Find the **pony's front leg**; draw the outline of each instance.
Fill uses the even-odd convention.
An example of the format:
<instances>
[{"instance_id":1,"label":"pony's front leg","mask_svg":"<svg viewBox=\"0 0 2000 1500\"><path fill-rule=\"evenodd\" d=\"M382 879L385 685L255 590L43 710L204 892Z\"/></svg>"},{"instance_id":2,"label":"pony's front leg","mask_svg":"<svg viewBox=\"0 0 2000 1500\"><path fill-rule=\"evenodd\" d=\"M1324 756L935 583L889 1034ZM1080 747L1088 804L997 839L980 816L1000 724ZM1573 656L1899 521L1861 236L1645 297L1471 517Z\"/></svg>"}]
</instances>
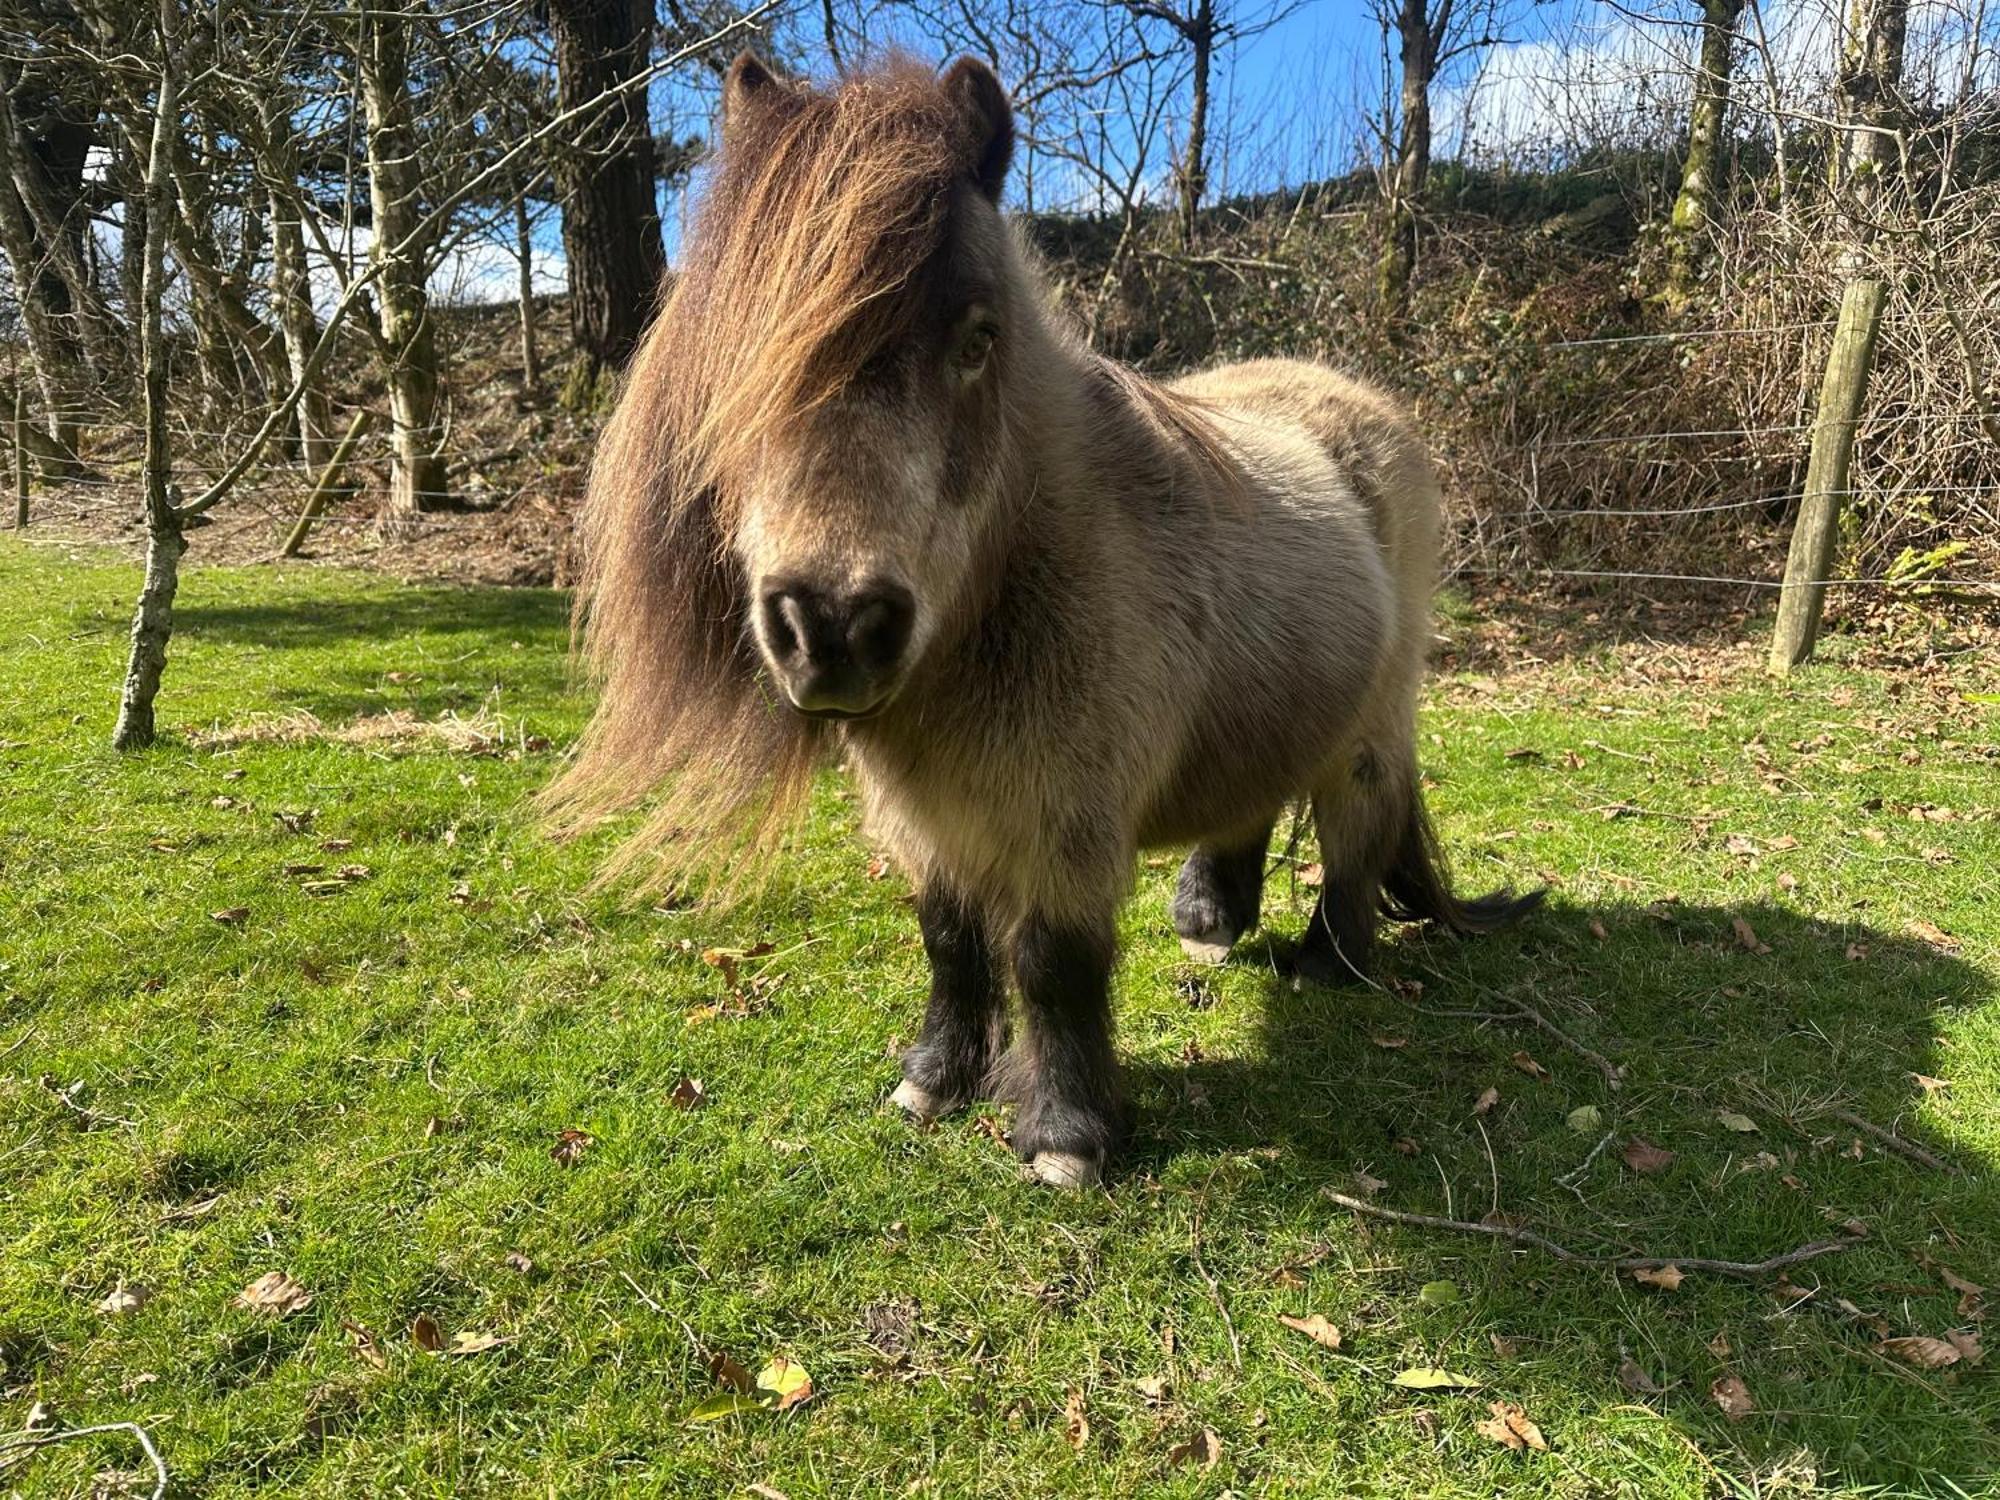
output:
<instances>
[{"instance_id":1,"label":"pony's front leg","mask_svg":"<svg viewBox=\"0 0 2000 1500\"><path fill-rule=\"evenodd\" d=\"M953 1111L980 1095L1006 1045L1005 1000L985 919L977 907L940 879L927 881L916 902L920 929L932 972L931 990L920 1039L902 1055L904 1079L893 1095L894 1102L913 1115L928 1119Z\"/></svg>"},{"instance_id":2,"label":"pony's front leg","mask_svg":"<svg viewBox=\"0 0 2000 1500\"><path fill-rule=\"evenodd\" d=\"M1002 1093L1018 1102L1012 1145L1042 1182L1079 1188L1101 1181L1107 1160L1124 1142L1130 1128L1119 1069L1113 1052L1109 983L1116 948L1109 913L1100 922L1078 927L1031 915L1016 931L1010 956L1022 1003L1024 1035L1003 1063Z\"/></svg>"}]
</instances>

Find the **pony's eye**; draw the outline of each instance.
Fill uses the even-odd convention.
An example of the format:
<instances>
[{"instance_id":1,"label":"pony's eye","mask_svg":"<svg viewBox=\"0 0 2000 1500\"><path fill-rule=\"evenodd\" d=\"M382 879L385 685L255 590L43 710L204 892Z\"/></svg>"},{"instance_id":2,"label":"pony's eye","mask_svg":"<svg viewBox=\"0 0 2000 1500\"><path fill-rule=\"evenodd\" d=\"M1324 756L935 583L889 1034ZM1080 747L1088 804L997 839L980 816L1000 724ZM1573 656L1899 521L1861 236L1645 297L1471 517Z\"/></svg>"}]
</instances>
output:
<instances>
[{"instance_id":1,"label":"pony's eye","mask_svg":"<svg viewBox=\"0 0 2000 1500\"><path fill-rule=\"evenodd\" d=\"M999 330L995 324L981 321L972 325L961 335L954 356L954 362L961 376L969 377L978 373L983 367L997 339Z\"/></svg>"}]
</instances>

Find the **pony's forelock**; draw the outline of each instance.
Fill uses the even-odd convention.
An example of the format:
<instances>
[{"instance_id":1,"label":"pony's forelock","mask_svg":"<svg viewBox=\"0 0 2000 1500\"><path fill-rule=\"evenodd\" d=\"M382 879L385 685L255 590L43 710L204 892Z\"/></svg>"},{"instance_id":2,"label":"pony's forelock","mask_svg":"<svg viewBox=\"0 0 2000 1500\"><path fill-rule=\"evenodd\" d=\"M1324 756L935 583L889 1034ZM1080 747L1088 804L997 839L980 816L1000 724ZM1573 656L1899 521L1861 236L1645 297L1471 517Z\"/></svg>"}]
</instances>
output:
<instances>
[{"instance_id":1,"label":"pony's forelock","mask_svg":"<svg viewBox=\"0 0 2000 1500\"><path fill-rule=\"evenodd\" d=\"M618 406L600 439L581 516L576 621L582 654L602 686L598 708L565 771L542 796L542 808L558 831L576 832L665 788L642 828L609 859L603 876L651 888L751 866L786 830L826 749L824 727L785 709L765 680L747 627L743 588L731 550L730 473L780 431L838 393L923 313L918 279L944 250L953 183L977 156L967 123L926 67L895 59L824 94L785 89L778 103L729 121L709 192L685 247L683 266L629 373Z\"/></svg>"}]
</instances>

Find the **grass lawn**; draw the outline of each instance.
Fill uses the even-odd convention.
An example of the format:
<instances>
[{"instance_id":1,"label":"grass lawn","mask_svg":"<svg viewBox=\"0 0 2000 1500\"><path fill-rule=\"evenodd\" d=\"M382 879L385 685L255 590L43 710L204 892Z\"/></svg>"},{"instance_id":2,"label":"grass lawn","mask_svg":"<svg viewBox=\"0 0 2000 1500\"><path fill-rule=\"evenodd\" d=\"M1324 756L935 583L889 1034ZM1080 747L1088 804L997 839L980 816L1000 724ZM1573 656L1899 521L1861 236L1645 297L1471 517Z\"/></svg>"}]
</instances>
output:
<instances>
[{"instance_id":1,"label":"grass lawn","mask_svg":"<svg viewBox=\"0 0 2000 1500\"><path fill-rule=\"evenodd\" d=\"M601 843L551 847L521 812L586 707L567 687L565 602L554 593L422 590L329 570L205 570L186 578L156 749L123 758L106 748L136 571L122 561L0 541L0 1430L134 1420L154 1437L180 1495L789 1495L1991 1495L2000 1492L2000 1359L1977 1365L1981 1286L2000 1285L2000 716L1989 675L1827 666L1773 689L1757 659L1614 650L1436 686L1423 724L1434 811L1468 887L1554 877L1554 900L1520 928L1476 945L1398 934L1377 991L1294 990L1260 938L1219 971L1185 966L1167 922L1171 859L1140 869L1116 988L1141 1134L1106 1193L1066 1197L1024 1182L991 1109L918 1130L885 1105L926 981L906 892L854 836L851 800L829 774L791 868L748 910L664 910L583 892ZM1675 1289L1496 1239L1357 1216L1328 1191L1403 1212L1525 1225L1582 1254L1762 1259L1825 1238L1845 1248L1755 1280L1690 1271ZM142 1455L117 1434L0 1456L0 1492L110 1494ZM811 1374L805 1404L691 1423L720 1354L755 1372L781 1354ZM1517 1403L1551 1450L1515 1452L1479 1429L1493 1400ZM231 1301L268 1272L296 1277L312 1301L282 1315ZM1265 914L1280 949L1301 929L1308 887L1275 876ZM1399 1388L1413 1367L1456 1371L1478 1390ZM1846 1110L1938 1159L1929 1167L1836 1116ZM1341 1332L1337 1351L1278 1321L1317 1313ZM704 950L769 950L718 966ZM1618 1089L1579 1047L1624 1069Z\"/></svg>"}]
</instances>

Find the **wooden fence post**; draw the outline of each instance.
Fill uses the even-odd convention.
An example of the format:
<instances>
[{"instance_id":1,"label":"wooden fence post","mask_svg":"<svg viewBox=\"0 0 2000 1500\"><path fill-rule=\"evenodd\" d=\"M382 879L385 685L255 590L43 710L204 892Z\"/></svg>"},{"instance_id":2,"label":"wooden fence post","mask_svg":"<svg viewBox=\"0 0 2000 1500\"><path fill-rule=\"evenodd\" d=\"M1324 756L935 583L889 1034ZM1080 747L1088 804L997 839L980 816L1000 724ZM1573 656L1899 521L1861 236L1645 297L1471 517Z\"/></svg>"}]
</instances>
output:
<instances>
[{"instance_id":1,"label":"wooden fence post","mask_svg":"<svg viewBox=\"0 0 2000 1500\"><path fill-rule=\"evenodd\" d=\"M1823 376L1801 506L1792 533L1768 665L1773 675L1783 675L1810 658L1821 623L1827 580L1836 546L1841 509L1848 490L1855 430L1861 416L1876 339L1885 300L1885 284L1876 278L1850 280L1844 292L1834 336Z\"/></svg>"},{"instance_id":2,"label":"wooden fence post","mask_svg":"<svg viewBox=\"0 0 2000 1500\"><path fill-rule=\"evenodd\" d=\"M17 387L15 394L12 435L14 447L14 471L16 511L16 530L25 530L29 523L29 471L26 438L26 409L25 392Z\"/></svg>"},{"instance_id":3,"label":"wooden fence post","mask_svg":"<svg viewBox=\"0 0 2000 1500\"><path fill-rule=\"evenodd\" d=\"M327 505L353 450L370 425L372 412L364 408L356 412L349 427L318 477L296 522L277 555L286 558L295 556L303 545L314 522Z\"/></svg>"}]
</instances>

